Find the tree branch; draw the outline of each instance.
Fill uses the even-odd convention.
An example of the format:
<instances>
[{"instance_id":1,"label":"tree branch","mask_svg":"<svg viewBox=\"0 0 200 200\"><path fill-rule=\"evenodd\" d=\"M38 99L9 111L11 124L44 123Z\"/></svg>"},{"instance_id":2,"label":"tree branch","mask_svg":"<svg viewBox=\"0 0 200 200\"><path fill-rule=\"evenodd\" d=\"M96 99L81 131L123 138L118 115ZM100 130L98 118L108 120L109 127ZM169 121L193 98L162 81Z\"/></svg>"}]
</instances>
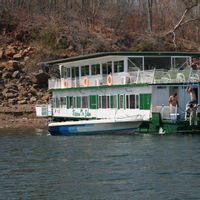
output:
<instances>
[{"instance_id":1,"label":"tree branch","mask_svg":"<svg viewBox=\"0 0 200 200\"><path fill-rule=\"evenodd\" d=\"M180 20L178 22L174 27L172 30L168 31L166 35L165 36L172 34L181 26L185 24L191 22L189 21L194 21L198 19L193 20L192 18L192 20L188 20L184 22L182 21L184 21L187 14L193 7L197 6L198 5L194 4L188 7L186 7L186 8L182 15Z\"/></svg>"},{"instance_id":2,"label":"tree branch","mask_svg":"<svg viewBox=\"0 0 200 200\"><path fill-rule=\"evenodd\" d=\"M182 26L191 22L198 21L199 20L200 22L200 17L197 18L189 19L186 21L180 24L180 26Z\"/></svg>"},{"instance_id":3,"label":"tree branch","mask_svg":"<svg viewBox=\"0 0 200 200\"><path fill-rule=\"evenodd\" d=\"M175 31L182 26L193 21L195 21L200 20L200 18L189 19L189 20L184 21L188 13L193 7L198 6L195 4L190 5L192 6L186 7L186 8L177 24L172 28L174 29L172 29L165 34L165 36L172 35L173 37L173 43L175 48L177 48L176 39L176 35Z\"/></svg>"},{"instance_id":4,"label":"tree branch","mask_svg":"<svg viewBox=\"0 0 200 200\"><path fill-rule=\"evenodd\" d=\"M184 12L181 18L177 24L175 25L173 29L169 31L166 35L172 34L174 32L180 27L182 23L185 18L186 15L189 11L188 7Z\"/></svg>"}]
</instances>

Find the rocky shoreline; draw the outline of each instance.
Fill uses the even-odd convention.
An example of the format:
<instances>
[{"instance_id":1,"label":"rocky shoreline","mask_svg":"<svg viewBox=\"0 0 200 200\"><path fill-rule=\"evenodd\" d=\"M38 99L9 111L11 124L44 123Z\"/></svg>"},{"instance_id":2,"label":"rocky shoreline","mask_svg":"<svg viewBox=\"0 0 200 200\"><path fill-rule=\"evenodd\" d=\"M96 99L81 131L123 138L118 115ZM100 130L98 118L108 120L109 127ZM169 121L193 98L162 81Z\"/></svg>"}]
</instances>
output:
<instances>
[{"instance_id":1,"label":"rocky shoreline","mask_svg":"<svg viewBox=\"0 0 200 200\"><path fill-rule=\"evenodd\" d=\"M46 104L49 99L48 86L48 82L49 74L43 71L42 69L37 72L28 72L26 65L26 61L29 60L29 56L33 53L33 49L31 47L16 45L12 46L10 45L6 48L1 48L0 51L0 109L0 128L46 128L48 119L42 118L37 118L35 114L35 104Z\"/></svg>"},{"instance_id":2,"label":"rocky shoreline","mask_svg":"<svg viewBox=\"0 0 200 200\"><path fill-rule=\"evenodd\" d=\"M34 119L29 118L29 119L24 117L23 118L13 119L6 119L8 118L4 119L0 118L0 129L17 129L17 128L21 129L25 128L38 129L38 128L43 129L47 129L47 125L48 121L47 119L40 119L32 118Z\"/></svg>"},{"instance_id":3,"label":"rocky shoreline","mask_svg":"<svg viewBox=\"0 0 200 200\"><path fill-rule=\"evenodd\" d=\"M48 118L40 118L36 117L35 110L35 106L33 105L19 105L15 106L4 107L6 106L0 106L0 129L11 128L13 129L18 128L47 128Z\"/></svg>"},{"instance_id":4,"label":"rocky shoreline","mask_svg":"<svg viewBox=\"0 0 200 200\"><path fill-rule=\"evenodd\" d=\"M13 105L33 104L40 103L47 103L49 96L47 89L47 87L49 75L41 71L37 73L34 73L30 76L25 70L25 66L21 63L17 61L13 60L12 60L0 65L0 91L2 94L0 97L0 105L6 106Z\"/></svg>"}]
</instances>

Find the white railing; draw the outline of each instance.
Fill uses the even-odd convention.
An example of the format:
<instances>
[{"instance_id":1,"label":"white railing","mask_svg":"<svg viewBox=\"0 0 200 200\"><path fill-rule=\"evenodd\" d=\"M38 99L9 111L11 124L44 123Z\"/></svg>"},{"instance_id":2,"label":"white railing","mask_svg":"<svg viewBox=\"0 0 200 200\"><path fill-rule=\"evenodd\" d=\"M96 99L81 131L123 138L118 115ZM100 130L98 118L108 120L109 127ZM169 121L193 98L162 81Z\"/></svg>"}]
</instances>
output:
<instances>
[{"instance_id":1,"label":"white railing","mask_svg":"<svg viewBox=\"0 0 200 200\"><path fill-rule=\"evenodd\" d=\"M200 80L200 70L192 70L192 68L187 68L183 70L179 70L175 69L166 71L167 70L155 70L154 81L154 83L188 83L199 82Z\"/></svg>"},{"instance_id":2,"label":"white railing","mask_svg":"<svg viewBox=\"0 0 200 200\"><path fill-rule=\"evenodd\" d=\"M48 82L48 88L50 89L54 89L61 88L61 79L49 79Z\"/></svg>"},{"instance_id":3,"label":"white railing","mask_svg":"<svg viewBox=\"0 0 200 200\"><path fill-rule=\"evenodd\" d=\"M112 85L134 84L135 83L148 83L153 84L153 83L157 84L164 83L188 83L199 82L200 80L200 70L192 70L192 68L187 68L183 70L174 69L170 70L159 69L159 70L153 69L155 70L146 70L144 71L140 70L127 73L117 74L112 74ZM82 87L97 86L108 85L108 82L107 75L100 75L96 76L89 76L71 79L70 78L66 79L50 79L49 82L49 89L70 88ZM84 79L88 79L88 84L84 84Z\"/></svg>"},{"instance_id":4,"label":"white railing","mask_svg":"<svg viewBox=\"0 0 200 200\"><path fill-rule=\"evenodd\" d=\"M162 106L154 106L151 108L151 112L156 112L161 114L161 118L164 119L173 120L177 120L178 117L182 118L184 116L181 116L177 107L174 109L170 109L170 106L166 106L164 105Z\"/></svg>"},{"instance_id":5,"label":"white railing","mask_svg":"<svg viewBox=\"0 0 200 200\"><path fill-rule=\"evenodd\" d=\"M50 104L44 104L40 105L36 105L35 107L36 111L36 116L39 117L45 117L52 116L52 108Z\"/></svg>"}]
</instances>

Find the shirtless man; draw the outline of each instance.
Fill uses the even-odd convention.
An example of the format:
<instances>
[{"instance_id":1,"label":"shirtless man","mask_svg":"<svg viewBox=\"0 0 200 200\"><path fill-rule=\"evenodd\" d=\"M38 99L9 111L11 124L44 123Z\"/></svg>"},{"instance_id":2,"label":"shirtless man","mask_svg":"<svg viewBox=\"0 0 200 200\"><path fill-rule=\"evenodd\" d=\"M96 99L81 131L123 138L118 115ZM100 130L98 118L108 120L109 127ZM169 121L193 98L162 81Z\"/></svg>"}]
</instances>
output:
<instances>
[{"instance_id":1,"label":"shirtless man","mask_svg":"<svg viewBox=\"0 0 200 200\"><path fill-rule=\"evenodd\" d=\"M190 96L190 100L189 104L196 104L197 102L196 95L194 89L190 86L191 87L187 87L186 91L188 92Z\"/></svg>"},{"instance_id":2,"label":"shirtless man","mask_svg":"<svg viewBox=\"0 0 200 200\"><path fill-rule=\"evenodd\" d=\"M169 97L169 103L170 109L170 113L176 113L176 109L178 105L177 94L178 93L175 93Z\"/></svg>"}]
</instances>

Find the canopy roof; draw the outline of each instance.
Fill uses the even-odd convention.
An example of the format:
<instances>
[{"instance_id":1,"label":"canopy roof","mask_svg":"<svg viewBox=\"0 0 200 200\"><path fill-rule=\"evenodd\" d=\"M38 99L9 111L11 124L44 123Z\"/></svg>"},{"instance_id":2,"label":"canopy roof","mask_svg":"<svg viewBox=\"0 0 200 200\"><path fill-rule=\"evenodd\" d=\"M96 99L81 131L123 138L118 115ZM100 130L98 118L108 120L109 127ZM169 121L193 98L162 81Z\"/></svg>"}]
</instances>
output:
<instances>
[{"instance_id":1,"label":"canopy roof","mask_svg":"<svg viewBox=\"0 0 200 200\"><path fill-rule=\"evenodd\" d=\"M61 59L48 61L46 62L42 62L38 64L41 65L52 65L71 62L77 61L90 59L103 57L110 56L137 56L154 57L162 57L179 56L185 56L196 57L200 58L200 52L101 52L103 53L99 53L84 55L82 55L74 57Z\"/></svg>"}]
</instances>

